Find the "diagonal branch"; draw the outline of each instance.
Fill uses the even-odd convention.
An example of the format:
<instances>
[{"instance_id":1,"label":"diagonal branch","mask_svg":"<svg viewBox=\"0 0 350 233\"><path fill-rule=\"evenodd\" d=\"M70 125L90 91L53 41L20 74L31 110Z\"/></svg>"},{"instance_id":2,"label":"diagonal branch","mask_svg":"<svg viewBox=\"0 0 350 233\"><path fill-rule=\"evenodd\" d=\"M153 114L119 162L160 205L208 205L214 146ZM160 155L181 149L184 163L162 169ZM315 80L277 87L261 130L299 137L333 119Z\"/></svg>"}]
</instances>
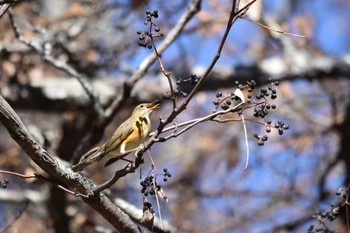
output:
<instances>
[{"instance_id":1,"label":"diagonal branch","mask_svg":"<svg viewBox=\"0 0 350 233\"><path fill-rule=\"evenodd\" d=\"M2 96L0 94L0 120L11 136L35 163L56 181L66 187L71 187L79 193L88 193L89 189L96 187L91 180L81 174L75 173L65 165L56 157L54 157L33 138L16 113ZM122 232L139 233L140 231L139 227L107 197L102 192L96 196L82 197L82 200L93 208L98 212L112 225L119 231Z\"/></svg>"},{"instance_id":2,"label":"diagonal branch","mask_svg":"<svg viewBox=\"0 0 350 233\"><path fill-rule=\"evenodd\" d=\"M81 74L78 73L75 69L65 62L62 61L55 58L47 52L45 50L39 43L25 39L21 33L19 28L15 20L11 10L10 9L9 16L11 25L16 37L20 42L26 45L38 53L44 60L58 69L61 70L77 79L80 84L88 96L91 102L94 107L95 111L101 114L103 113L102 107L99 102L97 96L92 87L85 77Z\"/></svg>"}]
</instances>

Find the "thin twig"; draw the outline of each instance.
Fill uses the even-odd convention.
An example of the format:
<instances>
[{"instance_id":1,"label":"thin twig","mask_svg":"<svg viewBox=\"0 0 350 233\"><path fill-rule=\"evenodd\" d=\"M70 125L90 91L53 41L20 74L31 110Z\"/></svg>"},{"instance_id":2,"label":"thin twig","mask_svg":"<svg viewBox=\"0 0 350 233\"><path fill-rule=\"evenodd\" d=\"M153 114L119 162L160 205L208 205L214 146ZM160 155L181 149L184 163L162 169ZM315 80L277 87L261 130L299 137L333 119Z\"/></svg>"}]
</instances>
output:
<instances>
[{"instance_id":1,"label":"thin twig","mask_svg":"<svg viewBox=\"0 0 350 233\"><path fill-rule=\"evenodd\" d=\"M21 178L28 179L36 178L38 177L34 174L35 175L26 175L14 172L2 170L0 170L0 173L5 174L7 174L17 176Z\"/></svg>"},{"instance_id":2,"label":"thin twig","mask_svg":"<svg viewBox=\"0 0 350 233\"><path fill-rule=\"evenodd\" d=\"M134 173L141 164L143 164L142 153L141 154L139 150L135 153L136 157L134 163L130 163L123 168L115 172L114 176L112 178L98 186L97 186L91 190L90 191L88 195L95 195L101 192L106 189L110 188L113 185L122 177L126 176L127 174Z\"/></svg>"},{"instance_id":3,"label":"thin twig","mask_svg":"<svg viewBox=\"0 0 350 233\"><path fill-rule=\"evenodd\" d=\"M66 192L75 196L78 196L87 197L87 195L81 194L70 190L54 182L49 178L45 177L40 174L33 173L35 174L31 175L26 175L10 171L0 170L0 173L5 174L12 175L25 179L41 179L46 181L50 183L56 187Z\"/></svg>"},{"instance_id":4,"label":"thin twig","mask_svg":"<svg viewBox=\"0 0 350 233\"><path fill-rule=\"evenodd\" d=\"M243 16L240 18L242 18L257 25L274 32L282 34L291 36L295 37L306 38L306 36L292 33L286 32L280 30L274 29L268 26L253 20L248 18L248 17Z\"/></svg>"}]
</instances>

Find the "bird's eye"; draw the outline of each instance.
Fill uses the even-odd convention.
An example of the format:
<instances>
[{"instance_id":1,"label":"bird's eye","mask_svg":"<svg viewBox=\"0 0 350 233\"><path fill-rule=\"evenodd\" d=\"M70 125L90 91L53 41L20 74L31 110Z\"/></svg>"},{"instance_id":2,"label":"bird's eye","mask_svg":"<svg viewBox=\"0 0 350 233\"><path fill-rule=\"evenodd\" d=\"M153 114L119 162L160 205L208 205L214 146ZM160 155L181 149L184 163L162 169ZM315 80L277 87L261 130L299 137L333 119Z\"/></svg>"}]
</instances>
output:
<instances>
[{"instance_id":1,"label":"bird's eye","mask_svg":"<svg viewBox=\"0 0 350 233\"><path fill-rule=\"evenodd\" d=\"M145 105L141 104L140 107L143 108L144 106Z\"/></svg>"}]
</instances>

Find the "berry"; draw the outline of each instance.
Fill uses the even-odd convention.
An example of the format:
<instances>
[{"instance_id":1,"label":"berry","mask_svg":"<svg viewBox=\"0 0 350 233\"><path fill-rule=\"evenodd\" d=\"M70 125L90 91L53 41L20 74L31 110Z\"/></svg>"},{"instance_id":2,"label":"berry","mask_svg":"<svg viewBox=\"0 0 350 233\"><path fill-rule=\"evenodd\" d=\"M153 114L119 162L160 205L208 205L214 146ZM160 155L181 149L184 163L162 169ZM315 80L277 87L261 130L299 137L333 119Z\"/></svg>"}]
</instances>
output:
<instances>
[{"instance_id":1,"label":"berry","mask_svg":"<svg viewBox=\"0 0 350 233\"><path fill-rule=\"evenodd\" d=\"M230 107L225 103L221 105L221 108L224 110L226 110Z\"/></svg>"},{"instance_id":2,"label":"berry","mask_svg":"<svg viewBox=\"0 0 350 233\"><path fill-rule=\"evenodd\" d=\"M282 129L283 127L283 130L288 130L289 129L289 125L283 125Z\"/></svg>"},{"instance_id":3,"label":"berry","mask_svg":"<svg viewBox=\"0 0 350 233\"><path fill-rule=\"evenodd\" d=\"M265 145L264 144L264 142L262 141L258 141L258 145L261 146Z\"/></svg>"}]
</instances>

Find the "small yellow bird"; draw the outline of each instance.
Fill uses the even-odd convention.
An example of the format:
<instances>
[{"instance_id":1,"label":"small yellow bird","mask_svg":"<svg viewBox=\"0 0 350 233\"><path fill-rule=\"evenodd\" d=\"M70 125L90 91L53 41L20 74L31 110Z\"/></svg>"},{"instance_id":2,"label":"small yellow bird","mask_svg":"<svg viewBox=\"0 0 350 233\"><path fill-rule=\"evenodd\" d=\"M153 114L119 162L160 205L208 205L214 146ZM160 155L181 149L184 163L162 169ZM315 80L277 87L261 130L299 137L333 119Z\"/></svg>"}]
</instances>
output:
<instances>
[{"instance_id":1,"label":"small yellow bird","mask_svg":"<svg viewBox=\"0 0 350 233\"><path fill-rule=\"evenodd\" d=\"M136 106L130 117L120 125L114 133L112 137L104 144L100 147L97 147L89 151L81 157L82 158L78 164L72 166L72 171L79 171L83 169L87 166L95 162L105 158L109 158L105 165L105 167L116 161L121 159L129 153L138 149L138 148L146 139L150 135L151 126L150 115L154 109L158 108L159 104L158 100L151 103L144 103Z\"/></svg>"}]
</instances>

